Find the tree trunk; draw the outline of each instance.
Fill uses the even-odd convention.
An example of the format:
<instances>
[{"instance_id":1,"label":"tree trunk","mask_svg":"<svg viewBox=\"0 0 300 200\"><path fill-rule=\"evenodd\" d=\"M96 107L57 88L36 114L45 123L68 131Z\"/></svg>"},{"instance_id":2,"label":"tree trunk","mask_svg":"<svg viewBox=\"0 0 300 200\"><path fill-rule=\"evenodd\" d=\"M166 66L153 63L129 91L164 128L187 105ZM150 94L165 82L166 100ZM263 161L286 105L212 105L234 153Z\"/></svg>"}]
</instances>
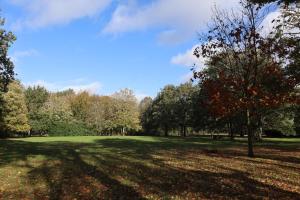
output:
<instances>
[{"instance_id":1,"label":"tree trunk","mask_svg":"<svg viewBox=\"0 0 300 200\"><path fill-rule=\"evenodd\" d=\"M168 137L168 133L169 131L167 126L165 126L165 137Z\"/></svg>"},{"instance_id":2,"label":"tree trunk","mask_svg":"<svg viewBox=\"0 0 300 200\"><path fill-rule=\"evenodd\" d=\"M262 141L263 127L262 117L260 115L259 120L259 128L257 136L257 140L261 142Z\"/></svg>"},{"instance_id":3,"label":"tree trunk","mask_svg":"<svg viewBox=\"0 0 300 200\"><path fill-rule=\"evenodd\" d=\"M232 126L232 122L230 121L229 120L228 126L230 139L233 140L234 140L234 135Z\"/></svg>"},{"instance_id":4,"label":"tree trunk","mask_svg":"<svg viewBox=\"0 0 300 200\"><path fill-rule=\"evenodd\" d=\"M240 137L244 137L244 127L242 126L240 126Z\"/></svg>"},{"instance_id":5,"label":"tree trunk","mask_svg":"<svg viewBox=\"0 0 300 200\"><path fill-rule=\"evenodd\" d=\"M183 136L186 137L187 135L187 130L186 126L183 126Z\"/></svg>"},{"instance_id":6,"label":"tree trunk","mask_svg":"<svg viewBox=\"0 0 300 200\"><path fill-rule=\"evenodd\" d=\"M248 108L247 113L247 124L248 140L248 156L250 157L254 157L253 146L253 132L251 120L250 116L250 112Z\"/></svg>"}]
</instances>

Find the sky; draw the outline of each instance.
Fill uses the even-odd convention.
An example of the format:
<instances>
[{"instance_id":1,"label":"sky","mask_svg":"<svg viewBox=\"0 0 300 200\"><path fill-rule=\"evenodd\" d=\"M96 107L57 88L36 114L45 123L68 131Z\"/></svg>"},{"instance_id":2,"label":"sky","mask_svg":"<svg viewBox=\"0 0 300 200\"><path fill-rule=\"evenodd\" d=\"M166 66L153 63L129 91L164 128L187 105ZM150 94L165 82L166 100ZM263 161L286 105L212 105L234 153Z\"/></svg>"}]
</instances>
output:
<instances>
[{"instance_id":1,"label":"sky","mask_svg":"<svg viewBox=\"0 0 300 200\"><path fill-rule=\"evenodd\" d=\"M188 80L190 76L190 68L195 63L201 66L201 62L193 56L193 47L199 43L197 33L205 31L212 14L213 5L226 9L235 8L238 4L238 0L91 0L0 0L1 15L6 18L5 28L14 32L17 38L9 53L16 66L17 77L25 86L32 85L42 85L52 91L58 91L71 88L76 91L87 90L102 95L107 95L124 88L132 89L140 99L146 96L155 96L166 84L179 84Z\"/></svg>"}]
</instances>

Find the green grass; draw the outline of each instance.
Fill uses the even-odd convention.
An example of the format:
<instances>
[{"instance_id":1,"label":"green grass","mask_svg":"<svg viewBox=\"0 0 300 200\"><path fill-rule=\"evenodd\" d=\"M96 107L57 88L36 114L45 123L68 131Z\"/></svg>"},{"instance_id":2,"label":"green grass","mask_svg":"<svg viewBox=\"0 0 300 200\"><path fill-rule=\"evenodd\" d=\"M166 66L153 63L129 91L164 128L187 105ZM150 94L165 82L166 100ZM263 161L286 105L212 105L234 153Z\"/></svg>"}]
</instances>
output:
<instances>
[{"instance_id":1,"label":"green grass","mask_svg":"<svg viewBox=\"0 0 300 200\"><path fill-rule=\"evenodd\" d=\"M226 140L214 141L208 138L195 137L191 138L184 138L172 137L168 138L158 137L32 137L34 138L0 140L0 199L235 199L260 199L264 198L277 199L300 199L300 138L267 139L255 146L256 158L247 158L247 144L245 139L240 139L234 142Z\"/></svg>"}]
</instances>

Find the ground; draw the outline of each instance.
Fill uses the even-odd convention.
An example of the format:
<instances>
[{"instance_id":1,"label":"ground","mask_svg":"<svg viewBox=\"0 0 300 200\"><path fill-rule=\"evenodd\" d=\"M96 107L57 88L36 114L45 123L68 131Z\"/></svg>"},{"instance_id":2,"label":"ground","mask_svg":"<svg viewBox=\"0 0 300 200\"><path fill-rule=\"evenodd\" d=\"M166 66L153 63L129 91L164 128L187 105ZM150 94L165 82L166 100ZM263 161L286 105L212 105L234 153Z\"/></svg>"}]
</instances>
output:
<instances>
[{"instance_id":1,"label":"ground","mask_svg":"<svg viewBox=\"0 0 300 200\"><path fill-rule=\"evenodd\" d=\"M247 158L246 142L242 140L234 141L213 141L208 138L192 138L134 137L45 137L43 138L35 138L0 140L0 199L84 199L195 199L300 199L300 139L268 139L255 147L256 158Z\"/></svg>"}]
</instances>

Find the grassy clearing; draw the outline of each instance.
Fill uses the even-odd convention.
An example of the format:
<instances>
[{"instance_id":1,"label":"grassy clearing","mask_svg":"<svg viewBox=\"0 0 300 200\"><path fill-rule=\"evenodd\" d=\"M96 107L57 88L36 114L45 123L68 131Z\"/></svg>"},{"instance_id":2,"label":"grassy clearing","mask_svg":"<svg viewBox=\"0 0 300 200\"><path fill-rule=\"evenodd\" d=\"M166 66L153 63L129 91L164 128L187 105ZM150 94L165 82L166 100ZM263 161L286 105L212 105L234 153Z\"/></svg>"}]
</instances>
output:
<instances>
[{"instance_id":1,"label":"grassy clearing","mask_svg":"<svg viewBox=\"0 0 300 200\"><path fill-rule=\"evenodd\" d=\"M245 140L239 140L235 142L227 141L215 141L205 138L186 138L134 137L51 137L47 138L36 138L0 140L0 199L263 199L300 199L300 139L269 139L256 147L257 157L252 159L247 157Z\"/></svg>"}]
</instances>

